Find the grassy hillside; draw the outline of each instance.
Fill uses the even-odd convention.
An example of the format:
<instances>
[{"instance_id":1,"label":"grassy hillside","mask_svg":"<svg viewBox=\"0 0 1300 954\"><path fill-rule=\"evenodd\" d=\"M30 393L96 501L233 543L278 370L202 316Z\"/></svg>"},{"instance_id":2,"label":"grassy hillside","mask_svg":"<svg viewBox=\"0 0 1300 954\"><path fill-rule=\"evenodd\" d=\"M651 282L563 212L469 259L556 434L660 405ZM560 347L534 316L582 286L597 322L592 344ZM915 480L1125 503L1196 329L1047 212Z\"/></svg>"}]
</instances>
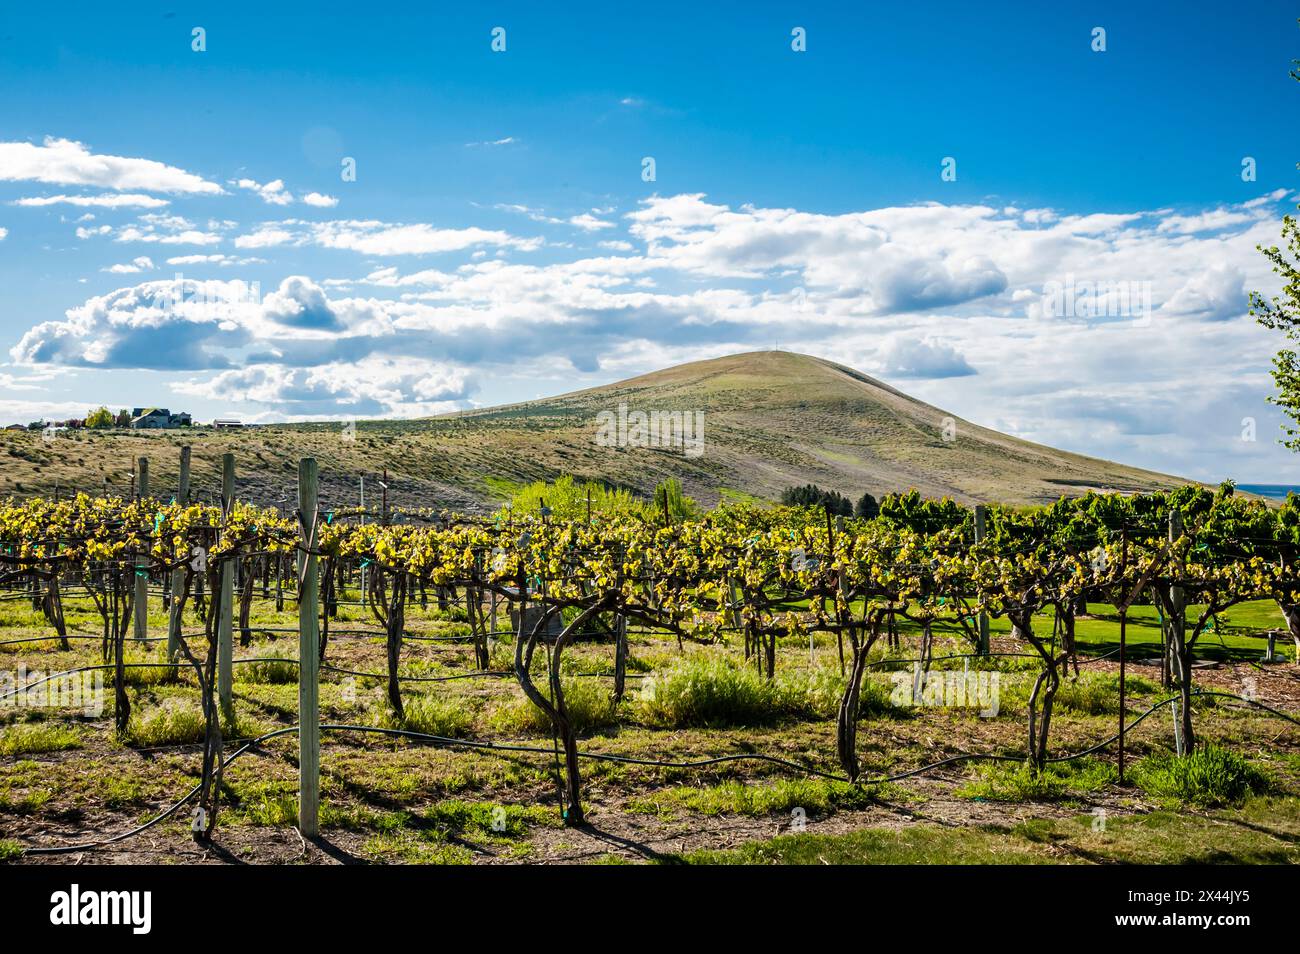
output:
<instances>
[{"instance_id":1,"label":"grassy hillside","mask_svg":"<svg viewBox=\"0 0 1300 954\"><path fill-rule=\"evenodd\" d=\"M956 440L944 441L945 413L851 369L821 359L785 352L755 352L682 365L610 385L532 402L416 421L362 421L348 441L340 424L280 425L235 431L85 432L44 442L39 434L3 432L0 494L51 493L55 487L102 491L106 475L123 492L135 457L148 456L152 490L161 496L175 488L180 445L193 445L195 491L202 497L217 490L221 454L236 453L239 496L267 504L294 499L297 459L312 454L322 462L322 498L328 503L356 502L358 476L375 476L386 467L394 505L468 507L495 503L507 483L549 479L568 473L648 492L664 477L677 476L691 495L710 505L732 492L773 500L785 486L812 482L852 496L916 488L928 495L949 495L965 501L1042 502L1089 489L1146 490L1177 485L1180 479L1029 443L956 419ZM603 447L596 443L597 413L616 410L621 402L633 410L704 411L704 452L692 458L677 450L643 447Z\"/></svg>"}]
</instances>

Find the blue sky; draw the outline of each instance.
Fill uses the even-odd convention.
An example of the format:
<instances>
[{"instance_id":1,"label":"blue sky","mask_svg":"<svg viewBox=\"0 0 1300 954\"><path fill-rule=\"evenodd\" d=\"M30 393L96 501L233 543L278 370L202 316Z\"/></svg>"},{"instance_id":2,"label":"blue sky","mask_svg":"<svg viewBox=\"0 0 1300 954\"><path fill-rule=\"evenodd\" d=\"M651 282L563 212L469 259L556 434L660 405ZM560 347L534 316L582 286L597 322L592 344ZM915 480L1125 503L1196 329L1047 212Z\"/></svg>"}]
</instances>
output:
<instances>
[{"instance_id":1,"label":"blue sky","mask_svg":"<svg viewBox=\"0 0 1300 954\"><path fill-rule=\"evenodd\" d=\"M598 384L680 361L776 345L847 362L954 413L1037 441L1204 479L1300 480L1293 454L1276 447L1267 358L1277 343L1245 317L1245 290L1272 287L1254 245L1276 240L1280 216L1297 202L1297 85L1286 72L1300 51L1295 4L1254 3L1203 11L1181 4L838 5L735 4L567 5L559 12L533 5L316 5L142 4L0 11L0 421L84 413L86 406L158 404L247 420L425 414ZM1043 306L1060 286L1134 290L1146 313L1097 316ZM169 308L158 294L181 274L190 300ZM793 28L806 29L807 51L791 50ZM355 159L356 181L341 179L343 158ZM956 181L940 178L944 158L955 159ZM496 26L505 28L505 52L490 48ZM1092 50L1094 27L1105 28L1105 52ZM192 50L193 28L205 30L206 51ZM655 181L643 179L643 158L654 157Z\"/></svg>"}]
</instances>

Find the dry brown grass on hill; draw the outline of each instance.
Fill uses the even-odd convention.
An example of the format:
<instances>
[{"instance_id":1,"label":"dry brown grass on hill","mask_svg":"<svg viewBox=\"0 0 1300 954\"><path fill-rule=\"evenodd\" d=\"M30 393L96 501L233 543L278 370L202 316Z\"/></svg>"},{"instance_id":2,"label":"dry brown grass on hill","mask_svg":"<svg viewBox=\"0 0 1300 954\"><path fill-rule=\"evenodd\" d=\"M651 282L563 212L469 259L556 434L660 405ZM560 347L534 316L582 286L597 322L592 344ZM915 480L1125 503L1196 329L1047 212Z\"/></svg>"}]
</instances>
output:
<instances>
[{"instance_id":1,"label":"dry brown grass on hill","mask_svg":"<svg viewBox=\"0 0 1300 954\"><path fill-rule=\"evenodd\" d=\"M686 364L609 385L531 402L430 419L358 422L354 441L343 440L341 424L298 424L227 430L81 432L45 442L38 433L0 432L0 495L103 490L105 475L123 492L135 457L149 457L152 490L165 497L176 485L180 445L193 445L195 487L202 500L218 486L221 454L236 453L240 497L267 504L293 500L298 458L313 455L321 461L323 502L330 504L356 501L357 477L388 469L393 502L404 506L492 506L499 494L491 480L524 482L570 474L647 492L668 475L681 479L687 493L711 506L725 490L774 500L786 486L814 483L852 497L916 488L928 496L949 495L964 501L1044 502L1090 489L1149 490L1179 485L1180 479L1026 442L958 419L854 370L818 358L786 352L755 352ZM616 410L621 402L641 411L704 411L704 451L698 458L656 448L607 448L596 444L597 413ZM953 417L956 439L944 440L945 419Z\"/></svg>"}]
</instances>

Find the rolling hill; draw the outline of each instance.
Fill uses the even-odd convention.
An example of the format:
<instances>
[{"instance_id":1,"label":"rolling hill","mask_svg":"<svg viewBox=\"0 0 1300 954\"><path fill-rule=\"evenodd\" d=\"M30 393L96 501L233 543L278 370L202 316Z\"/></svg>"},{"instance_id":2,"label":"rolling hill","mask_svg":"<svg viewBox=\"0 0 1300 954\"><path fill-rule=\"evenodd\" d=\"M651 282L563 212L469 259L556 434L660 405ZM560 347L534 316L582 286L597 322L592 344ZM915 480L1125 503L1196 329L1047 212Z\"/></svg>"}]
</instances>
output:
<instances>
[{"instance_id":1,"label":"rolling hill","mask_svg":"<svg viewBox=\"0 0 1300 954\"><path fill-rule=\"evenodd\" d=\"M106 476L120 493L128 486L134 458L149 457L151 490L162 497L175 487L180 444L193 445L194 490L202 500L218 488L221 453L236 453L239 496L264 504L293 501L298 457L314 454L321 463L323 500L334 505L356 502L359 476L366 475L370 494L379 491L373 478L387 468L390 502L396 506L483 507L496 505L508 484L573 474L649 493L658 480L676 475L690 494L709 506L732 494L774 500L786 486L811 482L853 497L916 488L928 496L948 495L966 502L1040 503L1093 488L1130 491L1166 488L1185 482L1177 478L1029 443L961 420L852 369L818 358L780 351L747 353L681 365L616 383L540 400L427 419L359 421L350 440L339 424L289 424L230 430L79 432L44 441L38 433L4 432L0 495L102 490ZM703 446L697 454L669 447L600 446L600 425L619 415L620 404L627 412L704 412Z\"/></svg>"}]
</instances>

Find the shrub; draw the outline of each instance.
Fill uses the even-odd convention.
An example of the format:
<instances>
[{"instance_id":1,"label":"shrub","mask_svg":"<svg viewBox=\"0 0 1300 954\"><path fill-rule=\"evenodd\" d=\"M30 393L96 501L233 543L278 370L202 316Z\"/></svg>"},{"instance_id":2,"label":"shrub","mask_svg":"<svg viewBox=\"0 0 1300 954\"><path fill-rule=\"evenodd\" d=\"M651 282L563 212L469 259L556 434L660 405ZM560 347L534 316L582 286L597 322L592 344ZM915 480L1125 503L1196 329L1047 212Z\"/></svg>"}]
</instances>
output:
<instances>
[{"instance_id":1,"label":"shrub","mask_svg":"<svg viewBox=\"0 0 1300 954\"><path fill-rule=\"evenodd\" d=\"M1207 744L1182 757L1167 753L1148 756L1137 764L1134 774L1138 785L1150 794L1202 807L1241 803L1250 793L1264 791L1268 786L1265 776L1240 755L1212 744Z\"/></svg>"},{"instance_id":2,"label":"shrub","mask_svg":"<svg viewBox=\"0 0 1300 954\"><path fill-rule=\"evenodd\" d=\"M143 716L133 716L127 730L127 741L129 745L141 747L155 747L171 745L196 744L203 741L206 729L205 719L199 709L172 703L170 700L161 707Z\"/></svg>"},{"instance_id":3,"label":"shrub","mask_svg":"<svg viewBox=\"0 0 1300 954\"><path fill-rule=\"evenodd\" d=\"M649 725L674 728L772 724L785 718L822 719L835 718L847 680L837 672L827 668L778 675L775 681L767 680L752 667L740 667L725 659L700 656L675 662L646 679L636 700L637 715ZM860 694L860 718L904 713L892 703L888 687L868 674L864 677Z\"/></svg>"},{"instance_id":4,"label":"shrub","mask_svg":"<svg viewBox=\"0 0 1300 954\"><path fill-rule=\"evenodd\" d=\"M651 725L676 728L767 724L779 719L783 709L776 687L751 668L738 668L724 660L698 657L676 663L644 680L636 704L639 716Z\"/></svg>"},{"instance_id":5,"label":"shrub","mask_svg":"<svg viewBox=\"0 0 1300 954\"><path fill-rule=\"evenodd\" d=\"M47 723L25 723L11 726L0 733L0 755L8 756L59 751L79 748L81 743L79 734L74 730Z\"/></svg>"},{"instance_id":6,"label":"shrub","mask_svg":"<svg viewBox=\"0 0 1300 954\"><path fill-rule=\"evenodd\" d=\"M461 737L469 733L473 726L473 713L467 710L465 701L456 699L442 699L431 696L412 695L403 697L404 719L398 720L390 709L385 709L379 723L387 727L452 738Z\"/></svg>"},{"instance_id":7,"label":"shrub","mask_svg":"<svg viewBox=\"0 0 1300 954\"><path fill-rule=\"evenodd\" d=\"M565 704L574 732L581 734L611 725L616 721L616 712L608 686L594 678L575 677L562 680ZM508 731L543 734L552 734L553 725L548 715L525 696L514 700L497 710L493 720L499 728Z\"/></svg>"},{"instance_id":8,"label":"shrub","mask_svg":"<svg viewBox=\"0 0 1300 954\"><path fill-rule=\"evenodd\" d=\"M289 655L282 650L270 652L266 655L251 662L243 663L235 667L236 680L243 683L286 684L298 682L298 667L296 658Z\"/></svg>"}]
</instances>

